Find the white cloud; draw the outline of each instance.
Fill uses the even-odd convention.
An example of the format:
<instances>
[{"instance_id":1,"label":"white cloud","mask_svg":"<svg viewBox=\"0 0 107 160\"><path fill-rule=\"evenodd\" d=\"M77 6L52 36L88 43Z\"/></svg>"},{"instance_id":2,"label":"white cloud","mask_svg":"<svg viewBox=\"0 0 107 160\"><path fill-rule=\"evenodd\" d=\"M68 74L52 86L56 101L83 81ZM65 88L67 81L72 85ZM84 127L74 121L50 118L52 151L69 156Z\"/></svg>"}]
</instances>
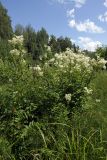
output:
<instances>
[{"instance_id":1,"label":"white cloud","mask_svg":"<svg viewBox=\"0 0 107 160\"><path fill-rule=\"evenodd\" d=\"M98 26L93 22L88 19L83 22L81 22L77 23L74 19L69 21L69 25L71 28L75 28L78 30L76 31L83 32L97 33L103 33L106 31L102 30L104 29Z\"/></svg>"},{"instance_id":2,"label":"white cloud","mask_svg":"<svg viewBox=\"0 0 107 160\"><path fill-rule=\"evenodd\" d=\"M71 38L72 39L70 39L72 43L75 43L77 41L75 40Z\"/></svg>"},{"instance_id":3,"label":"white cloud","mask_svg":"<svg viewBox=\"0 0 107 160\"><path fill-rule=\"evenodd\" d=\"M61 4L65 4L67 0L49 0L47 1L53 2L57 2Z\"/></svg>"},{"instance_id":4,"label":"white cloud","mask_svg":"<svg viewBox=\"0 0 107 160\"><path fill-rule=\"evenodd\" d=\"M99 41L93 41L91 38L87 37L79 37L78 39L80 40L78 41L79 43L83 48L83 49L91 51L94 51L98 48L96 47L101 47L102 45L103 44Z\"/></svg>"},{"instance_id":5,"label":"white cloud","mask_svg":"<svg viewBox=\"0 0 107 160\"><path fill-rule=\"evenodd\" d=\"M87 0L50 0L52 1L56 2L55 1L61 4L72 3L74 3L75 7L79 8L83 6L81 5L84 5L86 1Z\"/></svg>"},{"instance_id":6,"label":"white cloud","mask_svg":"<svg viewBox=\"0 0 107 160\"><path fill-rule=\"evenodd\" d=\"M75 7L79 8L83 6L81 5L84 5L86 1L87 0L74 0L75 4Z\"/></svg>"},{"instance_id":7,"label":"white cloud","mask_svg":"<svg viewBox=\"0 0 107 160\"><path fill-rule=\"evenodd\" d=\"M102 22L107 22L107 10L102 16L102 14L98 16L98 19Z\"/></svg>"},{"instance_id":8,"label":"white cloud","mask_svg":"<svg viewBox=\"0 0 107 160\"><path fill-rule=\"evenodd\" d=\"M58 2L62 4L66 3L66 0L57 0Z\"/></svg>"},{"instance_id":9,"label":"white cloud","mask_svg":"<svg viewBox=\"0 0 107 160\"><path fill-rule=\"evenodd\" d=\"M74 18L75 16L75 9L74 8L72 9L67 11L67 17L69 17Z\"/></svg>"},{"instance_id":10,"label":"white cloud","mask_svg":"<svg viewBox=\"0 0 107 160\"><path fill-rule=\"evenodd\" d=\"M107 6L107 0L105 0L104 5L106 8Z\"/></svg>"},{"instance_id":11,"label":"white cloud","mask_svg":"<svg viewBox=\"0 0 107 160\"><path fill-rule=\"evenodd\" d=\"M77 24L76 23L74 19L69 21L69 26L72 28L76 27Z\"/></svg>"}]
</instances>

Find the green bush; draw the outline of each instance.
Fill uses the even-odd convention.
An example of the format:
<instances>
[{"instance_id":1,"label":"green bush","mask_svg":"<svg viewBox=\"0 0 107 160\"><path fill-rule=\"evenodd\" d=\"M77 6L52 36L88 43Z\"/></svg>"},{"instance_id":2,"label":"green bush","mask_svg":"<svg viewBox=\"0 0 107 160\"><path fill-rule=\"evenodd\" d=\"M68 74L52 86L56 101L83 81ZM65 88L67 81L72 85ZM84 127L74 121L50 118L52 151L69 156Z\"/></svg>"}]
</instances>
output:
<instances>
[{"instance_id":1,"label":"green bush","mask_svg":"<svg viewBox=\"0 0 107 160\"><path fill-rule=\"evenodd\" d=\"M28 60L28 55L25 50L23 46L23 36L15 36L12 40L8 40L12 48L12 49L9 53L8 59L0 59L0 134L5 137L11 147L12 154L14 154L16 159L20 159L24 160L35 159L62 159L60 160L69 159L84 159L88 159L91 155L92 159L98 160L98 157L105 157L105 150L102 146L102 141L100 141L101 132L100 127L97 129L91 129L91 127L86 127L86 132L84 126L89 124L88 117L90 120L90 115L83 118L82 116L84 112L84 107L87 103L87 107L89 107L88 97L89 97L93 94L92 91L93 87L89 87L92 80L98 70L103 67L106 62L102 59L92 59L82 54L74 54L71 50L67 49L65 52L58 54L56 53L53 58L49 59L48 57L42 57L43 59L39 65L33 63ZM74 111L78 111L79 115L73 116ZM47 56L49 53L47 50ZM85 123L87 124L83 123L85 118Z\"/></svg>"}]
</instances>

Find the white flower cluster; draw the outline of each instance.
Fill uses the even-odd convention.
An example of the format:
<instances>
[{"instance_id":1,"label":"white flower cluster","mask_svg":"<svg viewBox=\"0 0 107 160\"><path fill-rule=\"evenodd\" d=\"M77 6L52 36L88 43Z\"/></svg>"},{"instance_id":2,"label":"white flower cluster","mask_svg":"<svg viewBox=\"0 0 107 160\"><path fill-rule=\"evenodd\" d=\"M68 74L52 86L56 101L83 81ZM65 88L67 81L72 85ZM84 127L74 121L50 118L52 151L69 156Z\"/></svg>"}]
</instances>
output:
<instances>
[{"instance_id":1,"label":"white flower cluster","mask_svg":"<svg viewBox=\"0 0 107 160\"><path fill-rule=\"evenodd\" d=\"M63 70L66 68L70 68L72 73L72 70L81 71L85 69L88 71L86 72L89 72L93 70L93 67L97 67L98 66L103 67L107 61L103 60L105 59L100 59L98 60L92 59L89 57L81 53L77 54L75 52L74 54L72 50L68 49L64 52L59 54L57 52L54 57L55 58L50 59L48 63L51 64L52 64Z\"/></svg>"},{"instance_id":2,"label":"white flower cluster","mask_svg":"<svg viewBox=\"0 0 107 160\"><path fill-rule=\"evenodd\" d=\"M24 38L23 40L23 35L19 36L14 35L14 36L11 41L10 39L9 42L12 46L13 48L10 52L11 55L15 57L19 56L21 59L22 57L21 62L23 62L25 65L25 60L23 58L24 54L25 56L26 51L23 47L23 42Z\"/></svg>"},{"instance_id":3,"label":"white flower cluster","mask_svg":"<svg viewBox=\"0 0 107 160\"><path fill-rule=\"evenodd\" d=\"M23 45L23 39L24 41L23 35L19 36L13 35L15 36L11 39L13 40L8 40L10 44L16 45L17 44Z\"/></svg>"},{"instance_id":4,"label":"white flower cluster","mask_svg":"<svg viewBox=\"0 0 107 160\"><path fill-rule=\"evenodd\" d=\"M44 47L45 47L47 51L51 51L51 47L47 45L44 45Z\"/></svg>"},{"instance_id":5,"label":"white flower cluster","mask_svg":"<svg viewBox=\"0 0 107 160\"><path fill-rule=\"evenodd\" d=\"M63 70L66 68L71 67L71 71L72 69L81 70L81 65L83 65L88 68L89 66L89 59L90 61L89 57L85 57L85 56L81 54L76 54L72 52L74 51L70 50L66 50L68 51L58 54L56 53L54 58L50 59L49 62L50 63L54 64L54 65Z\"/></svg>"},{"instance_id":6,"label":"white flower cluster","mask_svg":"<svg viewBox=\"0 0 107 160\"><path fill-rule=\"evenodd\" d=\"M36 71L37 72L39 76L43 76L43 72L40 66L39 65L32 67L31 65L30 70Z\"/></svg>"},{"instance_id":7,"label":"white flower cluster","mask_svg":"<svg viewBox=\"0 0 107 160\"><path fill-rule=\"evenodd\" d=\"M20 55L20 51L18 49L14 49L10 51L10 54L18 56Z\"/></svg>"},{"instance_id":8,"label":"white flower cluster","mask_svg":"<svg viewBox=\"0 0 107 160\"><path fill-rule=\"evenodd\" d=\"M86 88L88 87L84 87L84 89L85 93L90 94L92 94L93 90L91 89Z\"/></svg>"},{"instance_id":9,"label":"white flower cluster","mask_svg":"<svg viewBox=\"0 0 107 160\"><path fill-rule=\"evenodd\" d=\"M19 55L23 57L23 56L26 52L24 49L20 50L19 50L15 48L16 49L12 49L10 52L11 55L15 56L19 56Z\"/></svg>"},{"instance_id":10,"label":"white flower cluster","mask_svg":"<svg viewBox=\"0 0 107 160\"><path fill-rule=\"evenodd\" d=\"M100 66L104 69L106 69L105 63L106 65L107 61L101 58L101 59L98 60L98 65Z\"/></svg>"}]
</instances>

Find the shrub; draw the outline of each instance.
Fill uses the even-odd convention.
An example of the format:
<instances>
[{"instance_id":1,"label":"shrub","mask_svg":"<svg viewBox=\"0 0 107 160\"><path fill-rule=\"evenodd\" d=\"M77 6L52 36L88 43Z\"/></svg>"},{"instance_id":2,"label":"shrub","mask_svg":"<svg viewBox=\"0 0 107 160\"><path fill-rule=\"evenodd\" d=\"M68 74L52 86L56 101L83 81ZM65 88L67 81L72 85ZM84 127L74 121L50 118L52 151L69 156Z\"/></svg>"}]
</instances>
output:
<instances>
[{"instance_id":1,"label":"shrub","mask_svg":"<svg viewBox=\"0 0 107 160\"><path fill-rule=\"evenodd\" d=\"M79 147L77 139L79 130L72 130L71 126L72 122L73 111L77 110L81 112L88 96L92 94L92 90L89 86L90 82L96 73L106 62L102 59L92 59L82 54L74 54L71 49L59 54L56 53L51 59L47 60L43 57L43 63L37 64L33 64L28 60L28 56L23 46L23 36L14 36L12 40L8 40L11 45L12 49L9 54L9 58L4 60L0 58L0 102L0 133L5 137L12 147L12 151L15 155L16 159L50 159L48 158L55 159L55 158L62 159L69 159L73 156L74 159L78 159L84 155L81 154L87 150L89 156L89 151L92 150L94 156L94 151L91 144L85 151L83 150L85 142L87 145L87 141L85 138L81 139L80 137L80 143L82 148L78 151ZM79 135L81 135L80 131ZM76 133L76 137L74 136ZM69 147L73 146L73 148ZM89 142L89 136L88 139Z\"/></svg>"}]
</instances>

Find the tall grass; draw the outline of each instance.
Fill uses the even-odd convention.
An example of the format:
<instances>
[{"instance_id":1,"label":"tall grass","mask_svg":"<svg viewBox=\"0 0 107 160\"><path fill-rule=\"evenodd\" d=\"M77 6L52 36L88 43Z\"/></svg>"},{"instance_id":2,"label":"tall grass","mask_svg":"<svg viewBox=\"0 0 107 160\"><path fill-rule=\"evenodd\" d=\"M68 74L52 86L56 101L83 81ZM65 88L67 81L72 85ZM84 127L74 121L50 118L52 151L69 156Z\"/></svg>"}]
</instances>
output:
<instances>
[{"instance_id":1,"label":"tall grass","mask_svg":"<svg viewBox=\"0 0 107 160\"><path fill-rule=\"evenodd\" d=\"M33 123L23 131L27 134L25 135L24 133L22 143L23 145L23 142L26 147L25 150L27 155L26 159L30 159L27 157L29 157L34 160L38 159L39 160L43 159L44 160L48 160L46 159L53 160L90 160L90 159L94 160L98 160L102 159L106 160L106 149L104 145L105 141L102 139L103 135L103 133L101 129L89 129L87 123L87 126L82 126L85 127L85 131L84 128L83 128L76 125L75 127L71 125L72 126L68 126L65 124L56 123L52 124L45 124L39 125L35 123ZM56 132L54 134L54 132L53 128L57 128ZM23 146L24 145L20 146L23 147ZM20 153L23 154L23 153L24 152Z\"/></svg>"}]
</instances>

